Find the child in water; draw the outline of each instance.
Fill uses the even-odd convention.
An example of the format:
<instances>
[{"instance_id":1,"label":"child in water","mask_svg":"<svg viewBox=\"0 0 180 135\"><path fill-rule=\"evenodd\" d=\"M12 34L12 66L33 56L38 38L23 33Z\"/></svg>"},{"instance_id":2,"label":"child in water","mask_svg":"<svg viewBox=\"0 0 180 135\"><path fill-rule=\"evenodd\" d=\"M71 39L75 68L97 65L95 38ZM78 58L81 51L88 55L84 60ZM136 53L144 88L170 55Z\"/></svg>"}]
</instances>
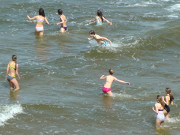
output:
<instances>
[{"instance_id":1,"label":"child in water","mask_svg":"<svg viewBox=\"0 0 180 135\"><path fill-rule=\"evenodd\" d=\"M92 22L96 22L96 25L102 25L103 23L103 21L105 21L110 25L112 25L112 22L111 22L105 18L100 10L97 11L97 15L92 21Z\"/></svg>"},{"instance_id":2,"label":"child in water","mask_svg":"<svg viewBox=\"0 0 180 135\"><path fill-rule=\"evenodd\" d=\"M95 33L92 29L89 33L89 36L92 37L87 39L89 40L93 40L94 39L102 46L106 46L107 44L108 41L110 45L111 44L113 43L108 39L109 38L98 36L100 35L95 34Z\"/></svg>"},{"instance_id":3,"label":"child in water","mask_svg":"<svg viewBox=\"0 0 180 135\"><path fill-rule=\"evenodd\" d=\"M65 32L67 29L67 24L66 26L67 21L66 16L62 14L64 12L60 9L58 9L58 13L60 18L60 22L56 24L59 25L60 24L61 25L60 30L60 32Z\"/></svg>"},{"instance_id":4,"label":"child in water","mask_svg":"<svg viewBox=\"0 0 180 135\"><path fill-rule=\"evenodd\" d=\"M152 107L152 109L156 114L157 112L156 121L156 128L159 128L161 126L165 119L164 112L165 103L162 101L162 97L159 95L157 95L157 102L155 103L155 107Z\"/></svg>"},{"instance_id":5,"label":"child in water","mask_svg":"<svg viewBox=\"0 0 180 135\"><path fill-rule=\"evenodd\" d=\"M169 118L170 107L169 106L170 104L173 105L174 98L172 94L171 93L171 89L170 88L166 88L165 92L166 90L166 96L163 96L162 99L163 100L165 104L165 109L164 107L165 111L165 114L167 121Z\"/></svg>"},{"instance_id":6,"label":"child in water","mask_svg":"<svg viewBox=\"0 0 180 135\"><path fill-rule=\"evenodd\" d=\"M44 10L45 9L41 8L39 10L39 15L32 17L32 18L27 15L27 18L30 20L35 20L36 18L37 21L35 29L36 35L38 35L43 36L44 34L44 29L43 24L44 20L48 25L49 23L47 19L46 19Z\"/></svg>"},{"instance_id":7,"label":"child in water","mask_svg":"<svg viewBox=\"0 0 180 135\"><path fill-rule=\"evenodd\" d=\"M113 76L114 71L111 69L109 69L109 75L105 76L106 75L102 75L100 78L102 81L102 79L106 79L106 83L104 85L102 89L103 92L108 94L108 96L113 96L112 92L111 91L111 86L114 80L120 83L126 84L130 85L130 83L122 80L120 80Z\"/></svg>"},{"instance_id":8,"label":"child in water","mask_svg":"<svg viewBox=\"0 0 180 135\"><path fill-rule=\"evenodd\" d=\"M16 91L20 89L18 82L16 79L16 74L18 78L20 81L20 77L18 71L17 56L16 55L12 55L12 61L9 62L7 66L7 70L6 77L8 81L10 86L10 88L11 92L14 88L14 91Z\"/></svg>"}]
</instances>

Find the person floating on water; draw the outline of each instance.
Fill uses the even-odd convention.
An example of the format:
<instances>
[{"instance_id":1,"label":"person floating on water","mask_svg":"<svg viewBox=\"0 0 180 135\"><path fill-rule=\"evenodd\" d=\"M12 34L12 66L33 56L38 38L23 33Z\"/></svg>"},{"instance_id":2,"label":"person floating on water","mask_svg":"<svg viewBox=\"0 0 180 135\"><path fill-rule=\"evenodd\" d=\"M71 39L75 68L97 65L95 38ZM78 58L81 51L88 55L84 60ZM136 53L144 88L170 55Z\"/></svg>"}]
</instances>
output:
<instances>
[{"instance_id":1,"label":"person floating on water","mask_svg":"<svg viewBox=\"0 0 180 135\"><path fill-rule=\"evenodd\" d=\"M165 104L165 109L164 107L165 111L165 114L167 121L169 118L170 107L169 106L170 104L173 105L174 98L172 94L171 93L171 89L170 88L166 88L165 90L166 92L166 96L163 96L162 99L163 100Z\"/></svg>"},{"instance_id":2,"label":"person floating on water","mask_svg":"<svg viewBox=\"0 0 180 135\"><path fill-rule=\"evenodd\" d=\"M90 21L95 22L96 22L96 25L102 25L105 20L109 25L112 25L112 22L111 22L105 18L100 10L97 10L97 16L92 20Z\"/></svg>"},{"instance_id":3,"label":"person floating on water","mask_svg":"<svg viewBox=\"0 0 180 135\"><path fill-rule=\"evenodd\" d=\"M17 75L19 80L20 80L20 77L18 71L17 56L16 55L12 55L12 61L9 62L7 66L7 70L6 77L8 81L10 86L10 90L12 91L12 90L16 91L20 89L18 82L16 79L16 75Z\"/></svg>"},{"instance_id":4,"label":"person floating on water","mask_svg":"<svg viewBox=\"0 0 180 135\"><path fill-rule=\"evenodd\" d=\"M112 43L108 38L99 36L100 35L95 34L95 33L92 29L89 33L89 36L92 37L87 39L89 40L93 40L94 39L102 46L107 46L108 43L106 42L109 42L109 44L113 44Z\"/></svg>"},{"instance_id":5,"label":"person floating on water","mask_svg":"<svg viewBox=\"0 0 180 135\"><path fill-rule=\"evenodd\" d=\"M66 26L67 21L66 16L62 14L64 12L60 9L58 9L58 14L60 18L60 22L56 24L59 25L60 23L61 27L60 28L60 32L64 32L67 31L67 24Z\"/></svg>"},{"instance_id":6,"label":"person floating on water","mask_svg":"<svg viewBox=\"0 0 180 135\"><path fill-rule=\"evenodd\" d=\"M46 19L44 10L45 9L41 8L39 10L39 15L32 17L32 18L27 15L27 18L30 20L35 20L36 18L37 21L35 29L36 35L38 35L43 36L44 34L44 30L43 23L45 20L46 24L49 24L48 20Z\"/></svg>"},{"instance_id":7,"label":"person floating on water","mask_svg":"<svg viewBox=\"0 0 180 135\"><path fill-rule=\"evenodd\" d=\"M130 83L122 80L120 80L113 76L114 71L111 69L109 69L109 75L105 76L106 75L102 75L100 78L102 81L102 79L106 79L106 83L104 85L102 89L103 92L108 94L108 96L113 96L112 92L111 91L111 86L114 80L120 83L126 84L130 85Z\"/></svg>"},{"instance_id":8,"label":"person floating on water","mask_svg":"<svg viewBox=\"0 0 180 135\"><path fill-rule=\"evenodd\" d=\"M157 95L157 102L155 103L155 107L152 107L152 109L156 114L157 112L156 121L156 128L158 128L164 123L165 119L164 110L165 104L162 100L162 97L159 95Z\"/></svg>"}]
</instances>

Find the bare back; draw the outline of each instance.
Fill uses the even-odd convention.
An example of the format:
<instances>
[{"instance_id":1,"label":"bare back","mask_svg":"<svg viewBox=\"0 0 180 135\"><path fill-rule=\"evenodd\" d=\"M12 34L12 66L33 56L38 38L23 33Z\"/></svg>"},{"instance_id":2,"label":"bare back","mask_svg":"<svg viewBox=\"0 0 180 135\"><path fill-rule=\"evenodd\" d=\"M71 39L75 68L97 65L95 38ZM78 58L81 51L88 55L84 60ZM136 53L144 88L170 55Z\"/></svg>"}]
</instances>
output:
<instances>
[{"instance_id":1,"label":"bare back","mask_svg":"<svg viewBox=\"0 0 180 135\"><path fill-rule=\"evenodd\" d=\"M106 76L106 82L104 86L104 87L109 88L111 88L111 86L115 78L115 77L111 75L107 75L109 76Z\"/></svg>"},{"instance_id":2,"label":"bare back","mask_svg":"<svg viewBox=\"0 0 180 135\"><path fill-rule=\"evenodd\" d=\"M8 74L11 76L15 76L16 74L16 70L17 66L15 65L17 65L14 61L10 61L7 67L9 69L8 72L9 70Z\"/></svg>"},{"instance_id":3,"label":"bare back","mask_svg":"<svg viewBox=\"0 0 180 135\"><path fill-rule=\"evenodd\" d=\"M38 15L37 17L36 15L37 24L36 22L36 27L43 27L43 23L45 19L46 18L40 15Z\"/></svg>"},{"instance_id":4,"label":"bare back","mask_svg":"<svg viewBox=\"0 0 180 135\"><path fill-rule=\"evenodd\" d=\"M94 38L99 44L103 44L104 42L101 38L101 36L100 36L96 34L95 34Z\"/></svg>"}]
</instances>

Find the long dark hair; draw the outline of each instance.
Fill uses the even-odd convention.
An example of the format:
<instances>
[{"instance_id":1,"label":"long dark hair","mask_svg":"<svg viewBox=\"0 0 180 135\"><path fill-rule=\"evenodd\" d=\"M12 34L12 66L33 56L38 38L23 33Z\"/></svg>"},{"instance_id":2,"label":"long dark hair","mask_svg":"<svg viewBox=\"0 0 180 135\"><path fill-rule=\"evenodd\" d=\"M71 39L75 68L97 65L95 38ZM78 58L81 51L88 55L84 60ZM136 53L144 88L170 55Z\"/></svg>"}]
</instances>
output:
<instances>
[{"instance_id":1,"label":"long dark hair","mask_svg":"<svg viewBox=\"0 0 180 135\"><path fill-rule=\"evenodd\" d=\"M39 11L39 15L43 15L41 16L45 17L45 13L43 8L40 8Z\"/></svg>"},{"instance_id":2,"label":"long dark hair","mask_svg":"<svg viewBox=\"0 0 180 135\"><path fill-rule=\"evenodd\" d=\"M103 23L103 15L101 11L99 10L97 10L97 14L101 19Z\"/></svg>"},{"instance_id":3,"label":"long dark hair","mask_svg":"<svg viewBox=\"0 0 180 135\"><path fill-rule=\"evenodd\" d=\"M170 104L174 99L174 97L171 93L171 89L170 88L166 88L166 93L170 95Z\"/></svg>"}]
</instances>

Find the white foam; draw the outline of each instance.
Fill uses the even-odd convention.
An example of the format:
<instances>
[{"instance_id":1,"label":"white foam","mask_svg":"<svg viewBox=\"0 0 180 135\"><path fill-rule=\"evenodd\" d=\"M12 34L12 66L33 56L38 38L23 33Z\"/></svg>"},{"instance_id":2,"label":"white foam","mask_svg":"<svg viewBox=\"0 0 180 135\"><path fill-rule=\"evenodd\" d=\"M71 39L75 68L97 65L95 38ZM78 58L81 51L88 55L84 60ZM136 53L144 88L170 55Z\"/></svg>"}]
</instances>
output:
<instances>
[{"instance_id":1,"label":"white foam","mask_svg":"<svg viewBox=\"0 0 180 135\"><path fill-rule=\"evenodd\" d=\"M169 6L171 7L166 9L171 12L177 11L180 11L180 4L176 4L172 6Z\"/></svg>"},{"instance_id":2,"label":"white foam","mask_svg":"<svg viewBox=\"0 0 180 135\"><path fill-rule=\"evenodd\" d=\"M176 117L172 118L169 118L168 122L171 123L175 123L180 122L180 119Z\"/></svg>"},{"instance_id":3,"label":"white foam","mask_svg":"<svg viewBox=\"0 0 180 135\"><path fill-rule=\"evenodd\" d=\"M18 114L22 113L23 111L23 109L21 105L19 104L16 104L12 105L0 105L0 126L3 126L6 121L13 118Z\"/></svg>"},{"instance_id":4,"label":"white foam","mask_svg":"<svg viewBox=\"0 0 180 135\"><path fill-rule=\"evenodd\" d=\"M132 96L127 94L117 93L113 93L113 97L117 97L126 98L131 98Z\"/></svg>"}]
</instances>

